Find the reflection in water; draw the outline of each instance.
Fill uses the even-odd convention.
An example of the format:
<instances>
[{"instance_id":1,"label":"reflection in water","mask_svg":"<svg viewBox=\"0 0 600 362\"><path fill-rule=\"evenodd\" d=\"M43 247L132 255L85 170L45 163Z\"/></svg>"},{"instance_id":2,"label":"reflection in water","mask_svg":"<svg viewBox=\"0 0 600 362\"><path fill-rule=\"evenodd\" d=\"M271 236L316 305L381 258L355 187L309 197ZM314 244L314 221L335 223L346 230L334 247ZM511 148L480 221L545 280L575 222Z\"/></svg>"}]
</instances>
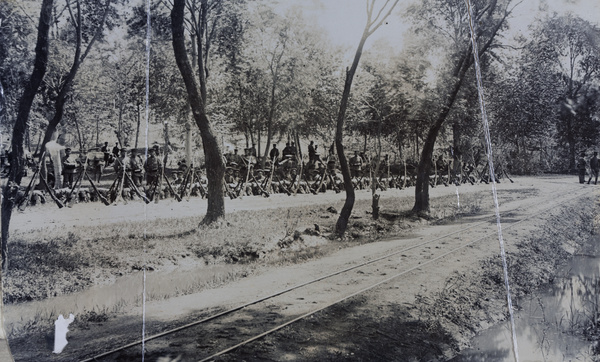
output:
<instances>
[{"instance_id":1,"label":"reflection in water","mask_svg":"<svg viewBox=\"0 0 600 362\"><path fill-rule=\"evenodd\" d=\"M598 323L600 299L600 257L578 256L573 258L564 278L559 279L555 285L537 295L518 302L519 310L515 319L519 349L518 353L520 361L592 361L592 346L582 335L582 331ZM455 362L476 361L514 361L512 350L510 323L504 323L481 333L472 340L472 348L464 351L451 361ZM597 244L600 240L593 240Z\"/></svg>"},{"instance_id":2,"label":"reflection in water","mask_svg":"<svg viewBox=\"0 0 600 362\"><path fill-rule=\"evenodd\" d=\"M43 300L24 303L4 305L5 318L4 325L8 334L18 333L33 324L54 326L54 322L60 314L67 315L73 313L76 317L87 311L91 311L108 314L122 311L127 307L141 305L143 285L142 272L132 274L118 278L114 284L95 286L81 292L50 298ZM187 294L209 286L219 285L224 281L234 278L236 273L241 272L234 266L202 266L181 267L169 272L148 272L146 280L146 301L158 300L178 295Z\"/></svg>"}]
</instances>

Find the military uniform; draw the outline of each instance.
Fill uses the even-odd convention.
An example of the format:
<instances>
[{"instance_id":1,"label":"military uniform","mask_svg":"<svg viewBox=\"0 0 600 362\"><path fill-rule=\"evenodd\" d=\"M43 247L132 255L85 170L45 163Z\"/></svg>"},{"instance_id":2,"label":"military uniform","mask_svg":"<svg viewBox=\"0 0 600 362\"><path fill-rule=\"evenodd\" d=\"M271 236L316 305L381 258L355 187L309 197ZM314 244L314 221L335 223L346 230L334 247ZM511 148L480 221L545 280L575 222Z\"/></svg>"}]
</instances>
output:
<instances>
[{"instance_id":1,"label":"military uniform","mask_svg":"<svg viewBox=\"0 0 600 362\"><path fill-rule=\"evenodd\" d=\"M78 161L71 153L71 149L66 147L65 152L65 156L62 161L63 165L63 183L70 188L73 188L73 183L74 177L77 172Z\"/></svg>"},{"instance_id":2,"label":"military uniform","mask_svg":"<svg viewBox=\"0 0 600 362\"><path fill-rule=\"evenodd\" d=\"M595 181L594 184L597 184L597 182L600 170L600 163L597 156L598 152L594 152L594 156L590 160L590 164L591 172L590 177L588 181L588 184L590 184L592 177L595 177Z\"/></svg>"},{"instance_id":3,"label":"military uniform","mask_svg":"<svg viewBox=\"0 0 600 362\"><path fill-rule=\"evenodd\" d=\"M142 183L143 177L143 164L142 159L138 156L136 151L132 149L132 154L130 160L131 177L136 187L140 187Z\"/></svg>"},{"instance_id":4,"label":"military uniform","mask_svg":"<svg viewBox=\"0 0 600 362\"><path fill-rule=\"evenodd\" d=\"M149 186L157 184L162 166L160 159L156 155L156 151L157 150L153 149L150 154L144 165L144 169L146 172L146 184Z\"/></svg>"},{"instance_id":5,"label":"military uniform","mask_svg":"<svg viewBox=\"0 0 600 362\"><path fill-rule=\"evenodd\" d=\"M356 150L354 156L350 158L350 166L351 176L352 178L356 178L360 176L361 171L363 164L363 160L358 153Z\"/></svg>"}]
</instances>

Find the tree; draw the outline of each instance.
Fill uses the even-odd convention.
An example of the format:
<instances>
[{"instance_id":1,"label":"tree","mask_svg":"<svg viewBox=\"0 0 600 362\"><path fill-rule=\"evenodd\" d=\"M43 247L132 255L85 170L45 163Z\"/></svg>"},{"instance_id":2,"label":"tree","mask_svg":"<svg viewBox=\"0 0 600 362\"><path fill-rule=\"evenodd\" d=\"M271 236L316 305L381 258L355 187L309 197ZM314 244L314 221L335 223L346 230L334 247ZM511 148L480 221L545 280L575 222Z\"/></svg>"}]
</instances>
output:
<instances>
[{"instance_id":1,"label":"tree","mask_svg":"<svg viewBox=\"0 0 600 362\"><path fill-rule=\"evenodd\" d=\"M61 82L54 104L54 114L47 127L40 149L43 150L46 143L50 141L52 136L63 117L66 103L75 78L82 64L92 49L95 42L100 39L108 16L111 11L111 0L106 0L103 5L97 1L87 0L67 0L67 6L69 17L69 22L73 27L74 34L67 32L65 35L68 43L74 40L75 46L71 67Z\"/></svg>"},{"instance_id":2,"label":"tree","mask_svg":"<svg viewBox=\"0 0 600 362\"><path fill-rule=\"evenodd\" d=\"M456 101L467 76L468 71L474 62L470 40L468 21L468 13L466 5L463 1L431 0L425 0L420 4L413 7L409 13L416 22L417 26L416 31L436 31L435 40L426 43L430 46L434 44L449 44L447 51L447 66L442 68L444 72L441 80L443 85L440 86L441 104L427 133L417 169L417 177L415 191L415 203L413 207L413 213L429 212L429 175L431 171L432 157L436 140ZM510 6L511 0L502 1L494 0L480 0L473 3L473 15L478 27L475 36L478 43L479 55L482 59L495 45L499 34L506 26L506 20L513 10ZM445 38L445 43L439 37Z\"/></svg>"},{"instance_id":3,"label":"tree","mask_svg":"<svg viewBox=\"0 0 600 362\"><path fill-rule=\"evenodd\" d=\"M552 85L560 90L559 98L551 100L561 108L555 110L557 115L556 124L558 141L568 144L568 151L569 169L575 169L576 151L578 147L582 148L587 145L582 140L580 130L593 130L593 120L583 112L577 112L579 106L587 103L586 97L592 96L598 85L596 80L600 72L600 55L597 40L600 36L600 29L586 21L572 15L551 17L540 23L533 35L533 40L527 44L529 55L533 57L540 68L550 70L550 74L555 80Z\"/></svg>"},{"instance_id":4,"label":"tree","mask_svg":"<svg viewBox=\"0 0 600 362\"><path fill-rule=\"evenodd\" d=\"M2 106L0 125L7 128L12 129L12 124L6 124L9 120L7 114L16 114L19 102L19 97L27 82L30 75L28 67L33 63L32 49L28 44L34 44L35 40L35 22L29 17L23 15L16 1L2 1L0 4L0 83L3 91L2 96L3 101Z\"/></svg>"},{"instance_id":5,"label":"tree","mask_svg":"<svg viewBox=\"0 0 600 362\"><path fill-rule=\"evenodd\" d=\"M375 13L375 4L376 0L367 0L367 21L357 48L351 67L347 69L343 92L337 117L336 124L335 145L343 177L344 186L346 193L346 199L336 223L335 231L340 237L344 234L352 211L355 199L355 194L345 153L343 142L343 133L345 116L353 80L355 74L361 57L366 40L382 25L391 13L397 4L399 0L393 1L386 0L382 7Z\"/></svg>"},{"instance_id":6,"label":"tree","mask_svg":"<svg viewBox=\"0 0 600 362\"><path fill-rule=\"evenodd\" d=\"M9 236L9 227L13 209L18 201L18 192L25 166L24 149L24 137L27 127L28 119L32 104L36 94L45 74L48 60L49 31L51 22L52 14L53 0L43 0L40 15L38 27L38 34L35 52L35 58L33 70L30 79L25 88L20 100L17 116L13 129L11 144L12 151L9 159L11 166L2 201L2 232L1 241L2 267L5 271L8 267L8 257L7 248Z\"/></svg>"},{"instance_id":7,"label":"tree","mask_svg":"<svg viewBox=\"0 0 600 362\"><path fill-rule=\"evenodd\" d=\"M224 217L225 213L223 188L225 168L218 142L206 113L206 100L202 89L206 90L205 78L200 75L199 84L188 58L185 42L184 22L185 14L185 0L175 0L171 12L172 42L177 65L183 79L194 119L200 131L204 149L208 186L208 205L207 212L202 222L204 224L212 223Z\"/></svg>"}]
</instances>

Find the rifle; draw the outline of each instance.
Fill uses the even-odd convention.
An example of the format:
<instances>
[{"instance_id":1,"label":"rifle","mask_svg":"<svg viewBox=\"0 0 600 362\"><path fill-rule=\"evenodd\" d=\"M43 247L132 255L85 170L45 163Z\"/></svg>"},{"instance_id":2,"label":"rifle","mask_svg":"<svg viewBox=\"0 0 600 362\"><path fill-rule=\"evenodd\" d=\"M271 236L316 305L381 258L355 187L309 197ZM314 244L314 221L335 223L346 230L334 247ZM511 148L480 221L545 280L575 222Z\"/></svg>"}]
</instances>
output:
<instances>
[{"instance_id":1,"label":"rifle","mask_svg":"<svg viewBox=\"0 0 600 362\"><path fill-rule=\"evenodd\" d=\"M86 172L87 165L88 161L88 156L86 153L86 157L84 163L83 170L78 176L76 181L70 191L67 195L66 199L67 205L68 207L72 207L71 197L76 187L77 187L77 194L79 193L81 182L83 178L83 173ZM77 184L78 185L80 186L78 188Z\"/></svg>"},{"instance_id":2,"label":"rifle","mask_svg":"<svg viewBox=\"0 0 600 362\"><path fill-rule=\"evenodd\" d=\"M98 196L101 201L107 206L111 205L110 204L110 203L99 191L90 177L85 170L83 172L84 174L90 182L91 185L95 192Z\"/></svg>"},{"instance_id":3,"label":"rifle","mask_svg":"<svg viewBox=\"0 0 600 362\"><path fill-rule=\"evenodd\" d=\"M232 200L237 197L233 194L233 193L229 188L229 186L225 180L223 180L225 188L227 194L230 198Z\"/></svg>"},{"instance_id":4,"label":"rifle","mask_svg":"<svg viewBox=\"0 0 600 362\"><path fill-rule=\"evenodd\" d=\"M53 191L49 186L44 175L41 173L40 172L40 177L46 189L49 193L54 202L56 203L59 208L63 208L64 206L61 201L57 198Z\"/></svg>"},{"instance_id":5,"label":"rifle","mask_svg":"<svg viewBox=\"0 0 600 362\"><path fill-rule=\"evenodd\" d=\"M300 162L300 173L294 178L298 178L298 183L293 183L294 196L296 196L298 189L299 187L300 189L300 183L302 179L303 173L303 160L301 157Z\"/></svg>"},{"instance_id":6,"label":"rifle","mask_svg":"<svg viewBox=\"0 0 600 362\"><path fill-rule=\"evenodd\" d=\"M312 187L310 187L311 191L314 195L317 195L323 184L325 177L326 172L327 174L327 168L323 166L323 170L320 178L318 187L315 189ZM326 161L327 162L329 158L329 156L327 156ZM312 185L314 185L318 182L316 182Z\"/></svg>"},{"instance_id":7,"label":"rifle","mask_svg":"<svg viewBox=\"0 0 600 362\"><path fill-rule=\"evenodd\" d=\"M18 205L17 207L20 211L24 211L24 208L20 208L24 203L25 207L28 204L29 200L28 195L31 190L31 189L36 178L36 175L40 172L42 163L44 160L44 156L45 158L46 151L44 151L41 156L40 161L36 170L35 170L33 175L23 195L16 203Z\"/></svg>"},{"instance_id":8,"label":"rifle","mask_svg":"<svg viewBox=\"0 0 600 362\"><path fill-rule=\"evenodd\" d=\"M204 187L201 179L197 172L194 171L194 175L193 176L196 180L198 184L198 186L200 190L201 197L204 198L205 194L207 197L208 193L208 192Z\"/></svg>"},{"instance_id":9,"label":"rifle","mask_svg":"<svg viewBox=\"0 0 600 362\"><path fill-rule=\"evenodd\" d=\"M166 180L167 186L178 202L181 202L182 200L180 196L176 193L171 185L170 181L169 181L168 177L165 176L164 178L165 182Z\"/></svg>"},{"instance_id":10,"label":"rifle","mask_svg":"<svg viewBox=\"0 0 600 362\"><path fill-rule=\"evenodd\" d=\"M262 187L260 182L256 179L254 175L251 175L252 179L256 182L257 186L261 192L261 193L265 195L265 197L269 197L270 196L269 192L268 192Z\"/></svg>"},{"instance_id":11,"label":"rifle","mask_svg":"<svg viewBox=\"0 0 600 362\"><path fill-rule=\"evenodd\" d=\"M124 204L127 204L127 200L124 198L122 196L126 172L125 166L122 163L117 157L114 161L119 163L120 167L121 175L117 175L117 180L118 180L116 188L117 188L117 193L113 202L115 206L117 204L119 200L123 200Z\"/></svg>"}]
</instances>

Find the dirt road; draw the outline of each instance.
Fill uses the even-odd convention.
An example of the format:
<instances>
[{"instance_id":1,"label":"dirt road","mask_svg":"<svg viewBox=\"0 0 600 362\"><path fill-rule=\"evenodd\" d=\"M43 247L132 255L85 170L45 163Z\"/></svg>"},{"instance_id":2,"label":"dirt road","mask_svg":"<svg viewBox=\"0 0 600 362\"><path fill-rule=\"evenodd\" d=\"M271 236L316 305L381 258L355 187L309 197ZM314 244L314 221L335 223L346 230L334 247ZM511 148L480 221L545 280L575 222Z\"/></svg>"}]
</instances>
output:
<instances>
[{"instance_id":1,"label":"dirt road","mask_svg":"<svg viewBox=\"0 0 600 362\"><path fill-rule=\"evenodd\" d=\"M420 315L433 310L422 308L426 299L458 288L448 288L448 278L452 276L482 292L486 290L480 275L481 261L498 257L498 230L491 197L481 201L481 213L441 225L428 224L425 220L406 237L343 248L324 257L289 266L263 268L262 272L219 288L171 299L146 303L144 311L136 307L107 320L72 329L68 336L69 344L62 354L51 356L47 347L48 335L13 340L13 351L19 360L79 360L138 340L142 330L142 320L147 335L152 335L220 311L235 307L291 287L346 269L353 269L246 308L216 321L145 343L145 356L151 360L179 357L183 360L198 360L313 311L322 310L255 342L217 358L225 360L440 360L450 357L465 345L474 332L503 319L505 315L502 298L487 297L477 303L481 306L468 319L455 321L454 325L434 328L433 319L444 325L442 316ZM562 220L561 231L577 230L583 240L561 240L561 248L573 253L579 247L591 227L581 224L581 218L597 209L598 187L577 184L573 177L518 178L514 184L504 183L498 185L503 236L509 255L516 255L521 243L535 241L541 230ZM61 227L77 224L117 222L120 216L102 211L105 206L77 205L58 217L47 208L36 210L38 215ZM246 198L228 204L228 211L286 206L316 202L312 195L263 199ZM165 207L176 207L171 201L145 207L130 203L124 214L145 220L165 215ZM464 193L490 189L489 184L470 187L433 188L431 197L457 192L457 202ZM141 360L141 345L136 346L98 360ZM178 215L197 213L203 201L193 200L176 206ZM84 212L85 216L70 220L72 210L80 206L95 210ZM552 273L547 263L557 255L545 255L538 266ZM318 200L324 204L340 199L342 195L329 194ZM503 283L498 283L494 296L504 296ZM33 227L21 218L15 222L22 228ZM411 197L412 190L390 191ZM440 313L456 317L446 306ZM359 192L359 198L370 198L369 192ZM363 267L358 265L381 258ZM362 290L366 291L343 300Z\"/></svg>"}]
</instances>

